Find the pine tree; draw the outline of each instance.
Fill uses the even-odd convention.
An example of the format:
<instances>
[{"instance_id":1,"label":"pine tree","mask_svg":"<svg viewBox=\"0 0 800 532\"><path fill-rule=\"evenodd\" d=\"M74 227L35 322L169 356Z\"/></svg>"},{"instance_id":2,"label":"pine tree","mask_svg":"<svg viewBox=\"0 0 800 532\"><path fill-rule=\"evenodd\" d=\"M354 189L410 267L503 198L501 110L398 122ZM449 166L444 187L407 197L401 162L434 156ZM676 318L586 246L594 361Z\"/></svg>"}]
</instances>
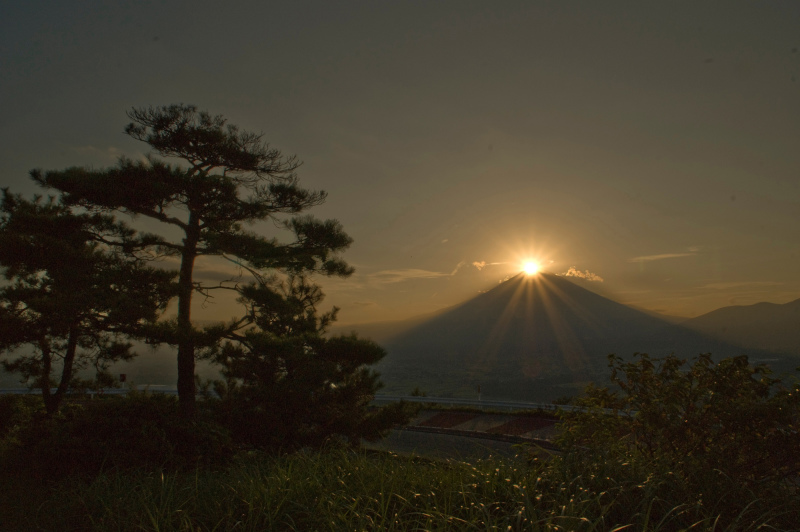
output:
<instances>
[{"instance_id":1,"label":"pine tree","mask_svg":"<svg viewBox=\"0 0 800 532\"><path fill-rule=\"evenodd\" d=\"M372 440L380 438L393 426L407 423L411 410L407 404L397 403L374 409L369 406L381 384L376 373L368 368L386 355L385 350L370 340L351 335L326 336L328 325L335 320L337 308L319 316L317 306L323 297L322 290L302 276L290 276L286 281L272 279L245 287L242 291L242 300L252 318L253 326L230 336L231 340L222 345L215 358L226 380L215 385L222 412L220 417L239 441L254 446L289 450L306 446L319 447L332 438L339 438L356 445L363 439Z\"/></svg>"},{"instance_id":2,"label":"pine tree","mask_svg":"<svg viewBox=\"0 0 800 532\"><path fill-rule=\"evenodd\" d=\"M238 130L221 116L213 116L190 105L172 105L163 107L134 108L127 114L132 121L125 131L131 138L147 143L159 156L180 159L182 163L174 166L152 156L142 163L122 158L116 167L98 171L75 167L62 171L32 172L32 176L39 184L62 191L67 202L92 210L113 211L149 217L182 232L183 238L171 240L165 236L148 235L145 239L154 249L180 258L177 318L172 333L162 332L159 339L178 346L178 390L181 413L190 418L195 411L195 357L197 348L214 344L216 339L194 327L191 318L192 294L211 290L194 279L194 265L197 257L207 255L222 257L257 274L270 271L348 276L353 270L336 256L352 242L335 220L319 221L307 216L287 218L280 215L298 214L325 201L325 192L300 189L295 171L300 164L295 157L287 157L264 142L262 135ZM293 241L284 243L244 230L244 225L270 219L293 233Z\"/></svg>"},{"instance_id":3,"label":"pine tree","mask_svg":"<svg viewBox=\"0 0 800 532\"><path fill-rule=\"evenodd\" d=\"M67 390L80 384L77 374L79 370L94 366L96 382L108 383L113 381L106 369L113 362L134 357L127 335L137 335L140 326L147 321L155 321L174 293L173 274L147 266L133 255L121 251L134 235L133 231L106 215L73 212L70 208L52 198L29 201L4 189L0 211L0 261L8 285L0 289L0 352L7 356L1 363L7 371L19 373L28 384L41 390L48 415L57 411ZM110 241L119 245L109 247Z\"/></svg>"}]
</instances>

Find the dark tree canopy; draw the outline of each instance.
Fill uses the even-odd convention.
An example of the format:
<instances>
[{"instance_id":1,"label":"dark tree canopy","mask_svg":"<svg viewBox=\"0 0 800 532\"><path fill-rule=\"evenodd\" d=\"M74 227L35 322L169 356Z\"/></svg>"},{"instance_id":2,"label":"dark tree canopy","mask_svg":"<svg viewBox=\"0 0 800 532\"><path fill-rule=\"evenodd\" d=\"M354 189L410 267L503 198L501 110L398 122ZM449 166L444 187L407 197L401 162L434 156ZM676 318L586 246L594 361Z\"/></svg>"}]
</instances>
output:
<instances>
[{"instance_id":1,"label":"dark tree canopy","mask_svg":"<svg viewBox=\"0 0 800 532\"><path fill-rule=\"evenodd\" d=\"M131 345L122 335L137 335L142 323L155 321L174 295L173 273L148 267L134 257L120 253L123 244L133 238L134 232L108 215L74 212L68 207L52 198L29 201L4 190L0 210L0 262L8 285L0 289L0 351L8 356L2 363L6 370L19 373L28 384L41 389L47 411L51 414L57 410L66 391L80 383L75 373L91 365L96 369L96 379L109 382L107 367L111 362L132 358ZM108 242L118 243L119 247L109 247ZM60 369L60 378L53 378Z\"/></svg>"},{"instance_id":2,"label":"dark tree canopy","mask_svg":"<svg viewBox=\"0 0 800 532\"><path fill-rule=\"evenodd\" d=\"M385 350L372 341L352 335L324 337L328 325L334 320L337 309L318 316L316 307L323 297L321 290L302 277L290 276L286 282L275 280L246 287L242 292L242 301L248 309L254 326L239 334L231 335L232 340L222 346L215 358L222 367L225 381L216 383L217 394L222 398L223 419L227 420L239 440L254 446L290 449L305 446L319 446L332 437L340 437L356 445L363 438L374 441L395 425L408 422L407 405L396 404L372 410L368 406L381 386L376 373L368 368L386 355Z\"/></svg>"},{"instance_id":3,"label":"dark tree canopy","mask_svg":"<svg viewBox=\"0 0 800 532\"><path fill-rule=\"evenodd\" d=\"M32 176L40 185L60 190L68 204L81 206L93 212L113 211L149 217L182 230L182 239L171 240L161 235L140 235L138 243L157 253L180 257L177 319L172 337L163 333L160 339L178 346L178 389L182 413L193 416L195 400L195 351L199 341L208 342L208 335L193 327L191 319L191 294L230 286L205 286L194 279L194 263L198 256L211 255L225 258L261 277L271 270L296 275L317 272L326 275L349 276L353 270L337 256L352 242L335 220L320 221L308 216L291 217L323 202L326 193L301 189L295 172L300 164L295 157L286 157L263 141L261 135L240 130L220 116L212 116L188 104L130 110L128 116L132 121L125 130L128 135L147 144L160 156L178 159L181 163L173 165L151 156L145 162L122 159L116 167L98 171L75 167L62 171L32 172ZM293 239L286 244L245 229L247 224L269 219L293 234Z\"/></svg>"}]
</instances>

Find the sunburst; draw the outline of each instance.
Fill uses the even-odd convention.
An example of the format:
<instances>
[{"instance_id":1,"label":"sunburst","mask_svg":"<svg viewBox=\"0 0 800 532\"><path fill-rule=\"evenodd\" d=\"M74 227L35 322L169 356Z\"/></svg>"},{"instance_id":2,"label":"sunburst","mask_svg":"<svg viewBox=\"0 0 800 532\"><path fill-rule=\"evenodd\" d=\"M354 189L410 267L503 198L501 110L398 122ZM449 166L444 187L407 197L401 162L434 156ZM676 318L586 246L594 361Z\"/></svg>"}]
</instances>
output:
<instances>
[{"instance_id":1,"label":"sunburst","mask_svg":"<svg viewBox=\"0 0 800 532\"><path fill-rule=\"evenodd\" d=\"M540 266L537 262L531 261L525 261L522 266L522 270L525 274L530 276L535 275L540 271Z\"/></svg>"}]
</instances>

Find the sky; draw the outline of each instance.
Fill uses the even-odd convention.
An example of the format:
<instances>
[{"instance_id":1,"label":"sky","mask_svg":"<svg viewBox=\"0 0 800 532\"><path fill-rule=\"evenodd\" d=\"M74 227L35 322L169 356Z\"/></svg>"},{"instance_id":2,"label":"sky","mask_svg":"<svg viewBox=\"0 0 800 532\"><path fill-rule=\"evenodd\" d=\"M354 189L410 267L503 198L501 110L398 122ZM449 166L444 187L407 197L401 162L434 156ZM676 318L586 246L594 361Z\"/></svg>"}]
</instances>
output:
<instances>
[{"instance_id":1,"label":"sky","mask_svg":"<svg viewBox=\"0 0 800 532\"><path fill-rule=\"evenodd\" d=\"M800 3L792 1L755 2L437 1L370 2L280 1L203 2L149 1L114 3L93 1L5 3L0 21L0 185L27 195L37 193L28 170L112 166L119 156L142 157L148 147L123 135L130 107L190 103L252 131L262 132L271 145L304 161L298 173L302 186L328 191L328 202L309 213L339 220L355 242L343 257L357 269L349 279L318 279L328 295L321 309L337 304L342 324L405 319L456 305L518 272L524 260L535 260L549 273L563 274L619 302L675 316L693 317L727 305L800 299ZM197 318L226 320L237 312L233 302L222 299L198 302ZM211 280L220 274L218 262L200 261L197 270Z\"/></svg>"}]
</instances>

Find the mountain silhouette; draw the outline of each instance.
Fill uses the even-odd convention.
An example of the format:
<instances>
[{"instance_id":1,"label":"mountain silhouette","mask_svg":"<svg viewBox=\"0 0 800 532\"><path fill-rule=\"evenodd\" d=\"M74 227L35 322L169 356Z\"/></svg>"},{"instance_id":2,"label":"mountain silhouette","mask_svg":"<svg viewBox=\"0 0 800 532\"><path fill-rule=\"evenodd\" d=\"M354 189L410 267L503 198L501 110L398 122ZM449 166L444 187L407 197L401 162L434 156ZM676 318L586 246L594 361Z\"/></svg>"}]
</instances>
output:
<instances>
[{"instance_id":1,"label":"mountain silhouette","mask_svg":"<svg viewBox=\"0 0 800 532\"><path fill-rule=\"evenodd\" d=\"M683 322L683 326L733 344L745 347L759 347L775 351L800 355L800 299L784 304L777 304L764 302L745 306L733 306L725 307Z\"/></svg>"},{"instance_id":2,"label":"mountain silhouette","mask_svg":"<svg viewBox=\"0 0 800 532\"><path fill-rule=\"evenodd\" d=\"M654 357L674 354L687 359L709 351L717 358L745 354L742 349L621 304L583 288L560 276L542 273L532 276L521 274L462 304L429 319L385 343L389 354L378 368L389 393L407 393L417 386L430 395L474 396L480 388L484 397L538 400L577 393L588 382L606 383L609 374L607 356L613 353L629 359L635 352L646 352ZM750 350L750 355L763 358L769 356L763 351Z\"/></svg>"}]
</instances>

